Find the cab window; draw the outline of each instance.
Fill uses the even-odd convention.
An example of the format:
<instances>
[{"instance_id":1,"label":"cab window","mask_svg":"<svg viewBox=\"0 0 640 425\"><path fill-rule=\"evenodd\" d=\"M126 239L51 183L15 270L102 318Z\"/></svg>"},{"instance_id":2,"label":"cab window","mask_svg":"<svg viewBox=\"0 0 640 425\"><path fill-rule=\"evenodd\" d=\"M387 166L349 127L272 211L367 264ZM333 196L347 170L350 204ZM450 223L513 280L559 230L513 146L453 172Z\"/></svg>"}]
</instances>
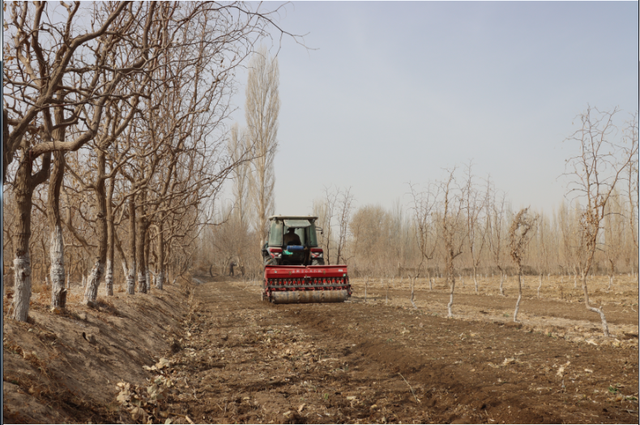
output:
<instances>
[{"instance_id":1,"label":"cab window","mask_svg":"<svg viewBox=\"0 0 640 425\"><path fill-rule=\"evenodd\" d=\"M282 246L283 240L283 223L280 221L274 220L271 224L269 235L268 246Z\"/></svg>"}]
</instances>

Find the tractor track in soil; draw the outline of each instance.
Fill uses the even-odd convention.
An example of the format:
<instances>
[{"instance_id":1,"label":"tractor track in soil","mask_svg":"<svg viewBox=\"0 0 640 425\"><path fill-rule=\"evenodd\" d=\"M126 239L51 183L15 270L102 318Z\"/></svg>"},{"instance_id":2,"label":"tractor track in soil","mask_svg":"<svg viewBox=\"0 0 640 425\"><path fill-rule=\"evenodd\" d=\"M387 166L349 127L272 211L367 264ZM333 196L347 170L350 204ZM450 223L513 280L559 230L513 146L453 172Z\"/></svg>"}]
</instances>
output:
<instances>
[{"instance_id":1,"label":"tractor track in soil","mask_svg":"<svg viewBox=\"0 0 640 425\"><path fill-rule=\"evenodd\" d=\"M183 413L195 422L368 423L399 422L476 423L637 423L638 346L616 347L576 343L525 330L515 324L449 319L426 314L423 310L358 302L331 304L296 304L274 305L260 301L257 288L235 282L207 282L194 288L183 350L172 358L176 365L171 373L186 384L179 401ZM189 353L199 359L199 367L180 359Z\"/></svg>"}]
</instances>

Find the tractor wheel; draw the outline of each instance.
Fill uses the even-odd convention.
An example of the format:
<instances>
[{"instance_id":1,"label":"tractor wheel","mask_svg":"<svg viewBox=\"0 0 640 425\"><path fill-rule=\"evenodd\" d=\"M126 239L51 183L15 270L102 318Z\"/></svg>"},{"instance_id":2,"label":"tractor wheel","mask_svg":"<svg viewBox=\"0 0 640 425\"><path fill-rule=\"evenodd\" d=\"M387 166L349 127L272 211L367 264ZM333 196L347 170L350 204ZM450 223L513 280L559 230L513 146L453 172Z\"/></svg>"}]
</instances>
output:
<instances>
[{"instance_id":1,"label":"tractor wheel","mask_svg":"<svg viewBox=\"0 0 640 425\"><path fill-rule=\"evenodd\" d=\"M325 265L324 259L313 259L311 263L311 265Z\"/></svg>"}]
</instances>

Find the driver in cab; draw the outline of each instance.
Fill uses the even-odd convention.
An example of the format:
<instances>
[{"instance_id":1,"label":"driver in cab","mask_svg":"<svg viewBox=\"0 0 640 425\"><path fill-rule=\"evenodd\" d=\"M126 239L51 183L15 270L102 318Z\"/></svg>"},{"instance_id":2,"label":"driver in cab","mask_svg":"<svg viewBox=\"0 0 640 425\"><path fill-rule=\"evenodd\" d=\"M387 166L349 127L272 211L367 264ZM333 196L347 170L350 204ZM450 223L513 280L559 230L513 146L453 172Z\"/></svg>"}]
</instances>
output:
<instances>
[{"instance_id":1,"label":"driver in cab","mask_svg":"<svg viewBox=\"0 0 640 425\"><path fill-rule=\"evenodd\" d=\"M300 238L295 232L295 228L291 227L290 227L287 232L284 236L283 240L284 244L285 247L291 245L302 245Z\"/></svg>"}]
</instances>

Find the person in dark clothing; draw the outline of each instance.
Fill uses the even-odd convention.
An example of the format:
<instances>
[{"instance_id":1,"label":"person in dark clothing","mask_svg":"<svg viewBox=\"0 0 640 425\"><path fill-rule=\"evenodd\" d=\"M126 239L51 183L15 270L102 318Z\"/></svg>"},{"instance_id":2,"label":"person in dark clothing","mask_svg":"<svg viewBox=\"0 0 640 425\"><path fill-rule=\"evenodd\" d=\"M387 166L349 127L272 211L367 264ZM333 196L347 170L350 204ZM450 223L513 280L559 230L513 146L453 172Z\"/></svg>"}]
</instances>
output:
<instances>
[{"instance_id":1,"label":"person in dark clothing","mask_svg":"<svg viewBox=\"0 0 640 425\"><path fill-rule=\"evenodd\" d=\"M284 242L284 246L293 245L302 245L300 238L295 232L295 228L291 227L290 227L285 235L283 240Z\"/></svg>"}]
</instances>

